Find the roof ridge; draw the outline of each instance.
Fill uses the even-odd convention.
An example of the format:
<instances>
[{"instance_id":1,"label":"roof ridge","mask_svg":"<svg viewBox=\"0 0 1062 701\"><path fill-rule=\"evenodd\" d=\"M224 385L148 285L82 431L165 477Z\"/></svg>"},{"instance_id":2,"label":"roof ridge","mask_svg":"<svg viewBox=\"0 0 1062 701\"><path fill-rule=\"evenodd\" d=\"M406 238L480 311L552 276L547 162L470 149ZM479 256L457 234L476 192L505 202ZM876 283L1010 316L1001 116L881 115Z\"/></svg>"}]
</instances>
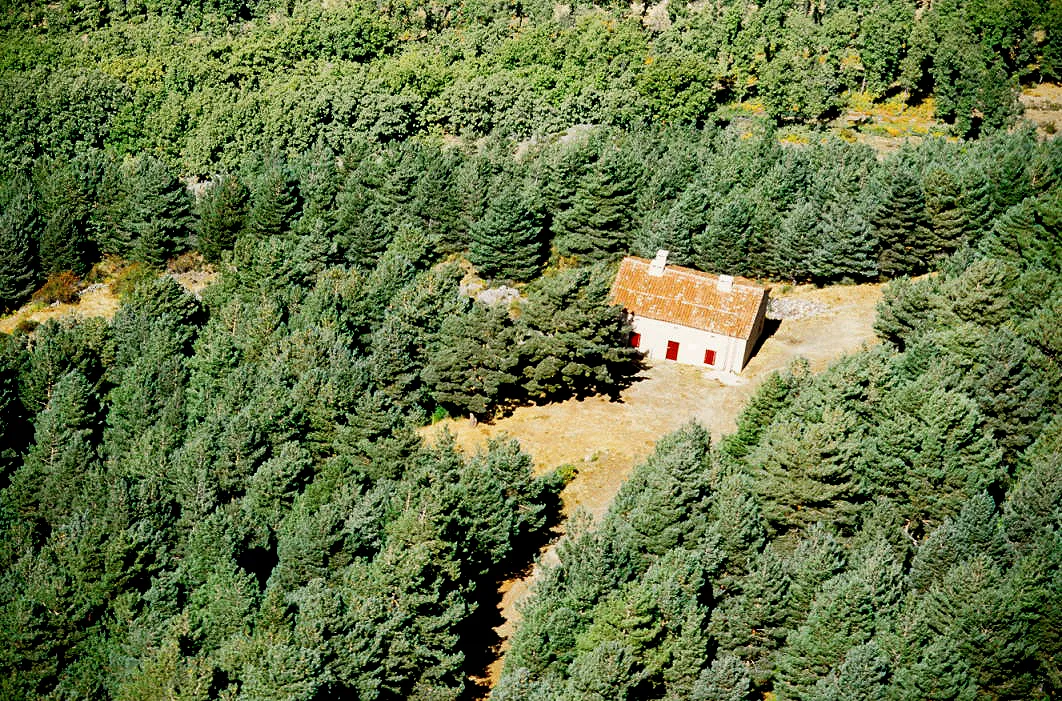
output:
<instances>
[{"instance_id":1,"label":"roof ridge","mask_svg":"<svg viewBox=\"0 0 1062 701\"><path fill-rule=\"evenodd\" d=\"M664 276L670 274L691 276L691 277L712 279L718 281L721 276L728 274L717 273L713 273L683 266L668 264L664 269ZM763 285L749 278L738 275L729 275L733 280L733 286L740 286L756 290L770 289L769 286ZM624 259L624 263L629 260L649 266L652 261L638 256L628 256Z\"/></svg>"},{"instance_id":2,"label":"roof ridge","mask_svg":"<svg viewBox=\"0 0 1062 701\"><path fill-rule=\"evenodd\" d=\"M650 261L634 256L627 256L621 263L610 293L611 302L622 306L635 315L678 324L731 337L747 339L751 336L762 304L770 289L744 278L736 277L730 289L720 289L718 275L679 266L667 266L662 275L649 275Z\"/></svg>"}]
</instances>

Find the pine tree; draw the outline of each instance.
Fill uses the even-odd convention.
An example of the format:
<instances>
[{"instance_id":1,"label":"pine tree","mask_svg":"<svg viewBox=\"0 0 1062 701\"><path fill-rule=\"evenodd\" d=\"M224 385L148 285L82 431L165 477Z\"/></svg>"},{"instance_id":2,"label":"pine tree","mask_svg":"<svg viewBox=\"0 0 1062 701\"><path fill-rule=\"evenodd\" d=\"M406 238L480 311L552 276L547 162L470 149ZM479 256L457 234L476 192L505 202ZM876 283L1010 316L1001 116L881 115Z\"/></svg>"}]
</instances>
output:
<instances>
[{"instance_id":1,"label":"pine tree","mask_svg":"<svg viewBox=\"0 0 1062 701\"><path fill-rule=\"evenodd\" d=\"M807 370L806 366L796 366L786 373L774 373L767 377L757 390L755 395L748 401L737 421L737 429L723 439L722 448L730 457L739 460L748 455L758 444L764 432L781 410L788 406L796 388L802 378L806 377Z\"/></svg>"},{"instance_id":2,"label":"pine tree","mask_svg":"<svg viewBox=\"0 0 1062 701\"><path fill-rule=\"evenodd\" d=\"M708 271L729 274L747 274L752 272L748 266L753 207L744 195L732 195L713 212L703 231L694 235L695 260L698 268Z\"/></svg>"},{"instance_id":3,"label":"pine tree","mask_svg":"<svg viewBox=\"0 0 1062 701\"><path fill-rule=\"evenodd\" d=\"M233 255L233 262L243 283L249 286L266 286L278 290L306 287L314 269L320 266L320 261L316 260L319 246L307 246L311 241L300 238L294 231L301 205L296 181L286 163L272 162L265 166L252 190L250 207L244 229L238 237Z\"/></svg>"},{"instance_id":4,"label":"pine tree","mask_svg":"<svg viewBox=\"0 0 1062 701\"><path fill-rule=\"evenodd\" d=\"M781 223L780 229L773 247L770 265L775 274L785 279L802 282L812 280L818 271L816 261L819 253L822 249L818 223L822 206L818 203L810 200L796 206L786 214Z\"/></svg>"},{"instance_id":5,"label":"pine tree","mask_svg":"<svg viewBox=\"0 0 1062 701\"><path fill-rule=\"evenodd\" d=\"M1034 194L1038 195L1057 190L1062 183L1062 145L1055 138L1037 144L1034 157L1028 168L1030 184Z\"/></svg>"},{"instance_id":6,"label":"pine tree","mask_svg":"<svg viewBox=\"0 0 1062 701\"><path fill-rule=\"evenodd\" d=\"M920 543L911 561L909 579L916 591L923 592L942 581L953 568L981 554L987 555L1000 562L1010 559L1010 554L998 516L996 505L987 491L971 495L958 514L945 520Z\"/></svg>"},{"instance_id":7,"label":"pine tree","mask_svg":"<svg viewBox=\"0 0 1062 701\"><path fill-rule=\"evenodd\" d=\"M326 225L330 227L334 219L334 211L340 186L340 177L337 166L337 158L330 148L319 143L292 164L293 178L298 182L298 191L303 203L302 211L297 228L303 231L310 230L320 225L315 220L326 219Z\"/></svg>"},{"instance_id":8,"label":"pine tree","mask_svg":"<svg viewBox=\"0 0 1062 701\"><path fill-rule=\"evenodd\" d=\"M724 570L731 573L746 572L752 558L761 551L766 541L767 527L758 502L754 495L752 480L746 474L736 472L723 477L716 490L710 518L711 525L708 540L718 542L718 546L725 558Z\"/></svg>"},{"instance_id":9,"label":"pine tree","mask_svg":"<svg viewBox=\"0 0 1062 701\"><path fill-rule=\"evenodd\" d=\"M620 309L608 304L610 277L603 267L566 270L540 278L528 288L528 301L519 320L530 330L528 339L518 349L523 369L523 389L532 400L539 401L589 393L607 392L614 394L627 385L639 366L637 350L629 347L629 328Z\"/></svg>"},{"instance_id":10,"label":"pine tree","mask_svg":"<svg viewBox=\"0 0 1062 701\"><path fill-rule=\"evenodd\" d=\"M531 175L542 184L542 196L545 209L549 212L559 213L571 207L575 195L583 182L589 178L595 167L595 159L599 156L603 146L600 139L592 136L588 139L584 138L571 141L563 141L548 149L531 165ZM506 153L506 161L510 157Z\"/></svg>"},{"instance_id":11,"label":"pine tree","mask_svg":"<svg viewBox=\"0 0 1062 701\"><path fill-rule=\"evenodd\" d=\"M957 180L949 171L939 168L930 172L926 177L923 184L926 201L926 209L934 239L933 246L936 256L946 255L960 248L965 241L970 228L970 224L961 205L961 189Z\"/></svg>"},{"instance_id":12,"label":"pine tree","mask_svg":"<svg viewBox=\"0 0 1062 701\"><path fill-rule=\"evenodd\" d=\"M468 245L461 194L456 181L456 174L460 164L459 151L447 151L434 147L426 147L419 151L416 161L418 175L409 206L418 219L418 225L429 238L438 252L444 254L462 250Z\"/></svg>"},{"instance_id":13,"label":"pine tree","mask_svg":"<svg viewBox=\"0 0 1062 701\"><path fill-rule=\"evenodd\" d=\"M535 678L527 668L518 668L513 670L507 670L491 690L491 698L500 701L558 701L563 698L562 691L563 681L556 678L541 679Z\"/></svg>"},{"instance_id":14,"label":"pine tree","mask_svg":"<svg viewBox=\"0 0 1062 701\"><path fill-rule=\"evenodd\" d=\"M599 260L611 257L625 250L628 245L635 221L636 186L640 176L640 169L627 155L626 151L610 147L600 158L590 173L582 178L572 200L571 207L558 213L554 222L555 246L558 253L564 256L577 256L585 260Z\"/></svg>"},{"instance_id":15,"label":"pine tree","mask_svg":"<svg viewBox=\"0 0 1062 701\"><path fill-rule=\"evenodd\" d=\"M251 202L246 225L246 233L252 237L260 240L279 236L290 231L295 223L295 218L301 206L297 183L285 163L273 162L266 164L251 192Z\"/></svg>"},{"instance_id":16,"label":"pine tree","mask_svg":"<svg viewBox=\"0 0 1062 701\"><path fill-rule=\"evenodd\" d=\"M43 228L40 234L39 251L42 272L48 275L68 270L80 275L86 272L86 264L90 255L87 231L94 193L95 180L100 175L86 157L65 163L47 162L39 167L36 179L39 196Z\"/></svg>"},{"instance_id":17,"label":"pine tree","mask_svg":"<svg viewBox=\"0 0 1062 701\"><path fill-rule=\"evenodd\" d=\"M32 428L27 411L19 396L19 375L27 361L28 354L22 344L10 335L0 339L0 435L5 435L7 444L0 449L0 483L7 483L12 473L22 462L22 457L32 437ZM0 565L5 561L0 553Z\"/></svg>"},{"instance_id":18,"label":"pine tree","mask_svg":"<svg viewBox=\"0 0 1062 701\"><path fill-rule=\"evenodd\" d=\"M61 322L49 321L38 327L34 334L32 352L25 357L19 369L19 391L21 402L31 416L44 409L59 380L72 370L76 370L89 381L94 391L99 391L102 381L104 358L109 356L110 332L107 324L102 320L93 319L81 321L67 319Z\"/></svg>"},{"instance_id":19,"label":"pine tree","mask_svg":"<svg viewBox=\"0 0 1062 701\"><path fill-rule=\"evenodd\" d=\"M668 262L676 265L687 266L692 265L693 242L682 213L677 203L667 209L659 216L648 216L645 225L632 244L633 252L644 257L652 258L658 250L669 250Z\"/></svg>"},{"instance_id":20,"label":"pine tree","mask_svg":"<svg viewBox=\"0 0 1062 701\"><path fill-rule=\"evenodd\" d=\"M370 346L370 366L373 382L380 392L400 406L408 407L420 406L430 410L428 391L421 376L425 361L439 328L447 318L464 314L469 301L459 293L458 286L462 271L455 266L444 266L421 274L402 289L391 302L387 316L372 332Z\"/></svg>"},{"instance_id":21,"label":"pine tree","mask_svg":"<svg viewBox=\"0 0 1062 701\"><path fill-rule=\"evenodd\" d=\"M57 383L47 406L37 417L33 444L22 468L15 475L8 493L17 515L34 523L60 525L80 506L84 488L98 466L97 448L99 427L96 420L96 402L89 384L77 370L65 374Z\"/></svg>"},{"instance_id":22,"label":"pine tree","mask_svg":"<svg viewBox=\"0 0 1062 701\"><path fill-rule=\"evenodd\" d=\"M903 569L890 545L882 540L864 547L863 551L855 553L855 565L843 574L826 581L816 595L807 619L787 640L777 659L776 687L784 698L807 699L818 682L825 680L831 669L840 668L852 649L869 642L877 626L877 619L890 620L895 614L902 593Z\"/></svg>"},{"instance_id":23,"label":"pine tree","mask_svg":"<svg viewBox=\"0 0 1062 701\"><path fill-rule=\"evenodd\" d=\"M481 275L487 278L510 279L525 283L538 275L547 253L545 243L544 217L535 197L518 185L506 185L497 183L483 217L472 225L469 258Z\"/></svg>"},{"instance_id":24,"label":"pine tree","mask_svg":"<svg viewBox=\"0 0 1062 701\"><path fill-rule=\"evenodd\" d=\"M886 701L889 692L888 683L890 672L889 660L873 640L868 643L851 648L846 654L843 663L827 677L818 681L815 688L808 697L812 701L844 701L855 698L867 701Z\"/></svg>"},{"instance_id":25,"label":"pine tree","mask_svg":"<svg viewBox=\"0 0 1062 701\"><path fill-rule=\"evenodd\" d=\"M943 306L938 290L933 287L939 284L932 280L925 280L915 283L904 276L891 282L885 287L874 328L879 338L893 344L901 351L918 342L920 332L925 328L930 328L935 324Z\"/></svg>"},{"instance_id":26,"label":"pine tree","mask_svg":"<svg viewBox=\"0 0 1062 701\"><path fill-rule=\"evenodd\" d=\"M917 659L907 666L897 669L895 685L901 697L948 701L973 701L979 697L976 683L971 673L969 665L957 649L958 642L948 637L941 636L935 638L920 650Z\"/></svg>"},{"instance_id":27,"label":"pine tree","mask_svg":"<svg viewBox=\"0 0 1062 701\"><path fill-rule=\"evenodd\" d=\"M577 657L570 667L570 677L566 691L566 697L576 701L604 701L608 700L621 701L638 698L635 690L643 678L638 669L637 659L629 647L620 642L610 641L604 642L593 650Z\"/></svg>"},{"instance_id":28,"label":"pine tree","mask_svg":"<svg viewBox=\"0 0 1062 701\"><path fill-rule=\"evenodd\" d=\"M719 645L719 651L737 657L743 664L754 682L761 684L769 673L771 655L781 646L789 632L793 615L793 580L787 564L774 547L770 546L757 555L750 564L748 574L740 579L740 590L733 591L720 601L712 612L710 628L713 638Z\"/></svg>"},{"instance_id":29,"label":"pine tree","mask_svg":"<svg viewBox=\"0 0 1062 701\"><path fill-rule=\"evenodd\" d=\"M702 671L693 690L691 697L691 701L747 701L750 697L751 685L747 669L740 659L730 654L722 654L714 659L710 667Z\"/></svg>"},{"instance_id":30,"label":"pine tree","mask_svg":"<svg viewBox=\"0 0 1062 701\"><path fill-rule=\"evenodd\" d=\"M695 238L701 234L708 222L717 198L704 183L695 182L681 192L662 217L648 219L644 228L646 232L645 239L640 244L640 253L646 257L652 257L658 249L669 250L668 260L680 265L692 265L694 261Z\"/></svg>"},{"instance_id":31,"label":"pine tree","mask_svg":"<svg viewBox=\"0 0 1062 701\"><path fill-rule=\"evenodd\" d=\"M851 525L859 504L865 499L858 477L853 470L853 453L857 448L856 417L840 408L824 408L818 421L793 416L775 422L757 449L748 458L760 476L757 482L765 517L778 531L805 527L818 521L832 522L842 528Z\"/></svg>"},{"instance_id":32,"label":"pine tree","mask_svg":"<svg viewBox=\"0 0 1062 701\"><path fill-rule=\"evenodd\" d=\"M879 267L883 275L890 277L923 272L929 268L931 261L930 223L925 210L925 198L920 184L909 166L898 163L889 177L887 198L872 221L880 246Z\"/></svg>"},{"instance_id":33,"label":"pine tree","mask_svg":"<svg viewBox=\"0 0 1062 701\"><path fill-rule=\"evenodd\" d=\"M408 141L384 151L381 159L377 191L385 238L393 238L402 230L414 228L419 229L419 219L417 210L416 191L420 180L423 175L421 149L426 148L418 142Z\"/></svg>"},{"instance_id":34,"label":"pine tree","mask_svg":"<svg viewBox=\"0 0 1062 701\"><path fill-rule=\"evenodd\" d=\"M7 310L17 307L28 298L35 287L38 279L37 265L34 254L34 238L38 234L39 219L28 187L18 188L9 185L0 190L0 309Z\"/></svg>"},{"instance_id":35,"label":"pine tree","mask_svg":"<svg viewBox=\"0 0 1062 701\"><path fill-rule=\"evenodd\" d=\"M872 429L864 444L864 457L868 464L862 470L878 494L884 494L904 505L905 515L915 521L932 522L956 513L961 504L972 495L997 483L1005 477L1000 467L1002 452L986 429L984 418L973 401L962 393L944 390L931 378L921 378L905 386L893 388L877 410Z\"/></svg>"},{"instance_id":36,"label":"pine tree","mask_svg":"<svg viewBox=\"0 0 1062 701\"><path fill-rule=\"evenodd\" d=\"M994 184L987 174L983 163L975 161L961 165L958 176L960 191L959 206L966 221L966 237L971 242L978 242L991 229L991 223L999 213L994 202Z\"/></svg>"},{"instance_id":37,"label":"pine tree","mask_svg":"<svg viewBox=\"0 0 1062 701\"><path fill-rule=\"evenodd\" d=\"M1037 599L1018 593L1032 583L1023 576L1021 568L1004 569L1005 563L996 561L988 554L979 554L953 567L923 596L913 601L909 629L912 639L910 644L917 650L924 650L922 663L933 661L937 668L925 670L915 681L923 685L954 684L958 675L949 668L967 667L965 684L997 697L1029 698L1042 683L1036 679L1036 641L1030 630L1032 622L1042 615L1025 607ZM938 651L937 642L945 642L949 660L932 660L929 654Z\"/></svg>"},{"instance_id":38,"label":"pine tree","mask_svg":"<svg viewBox=\"0 0 1062 701\"><path fill-rule=\"evenodd\" d=\"M113 333L111 349L113 361L108 370L108 379L113 387L108 396L109 406L104 442L105 453L110 460L129 465L140 464L151 470L165 470L166 460L158 457L176 449L183 440L186 423L185 389L188 378L188 360L202 317L199 302L169 277L163 277L137 289L131 299L118 310L112 323ZM150 454L162 463L153 465L142 458Z\"/></svg>"},{"instance_id":39,"label":"pine tree","mask_svg":"<svg viewBox=\"0 0 1062 701\"><path fill-rule=\"evenodd\" d=\"M363 270L374 268L380 255L390 243L395 233L390 220L396 216L386 205L381 190L384 177L383 164L372 158L363 158L349 173L342 188L336 195L336 248L340 259Z\"/></svg>"},{"instance_id":40,"label":"pine tree","mask_svg":"<svg viewBox=\"0 0 1062 701\"><path fill-rule=\"evenodd\" d=\"M477 305L468 314L448 318L443 323L423 375L434 399L438 404L456 409L459 413L469 413L479 416L489 416L494 407L512 402L520 396L518 358L513 351L521 342L523 333L508 316L508 310L502 307L487 308Z\"/></svg>"},{"instance_id":41,"label":"pine tree","mask_svg":"<svg viewBox=\"0 0 1062 701\"><path fill-rule=\"evenodd\" d=\"M125 190L124 218L120 226L125 230L124 239L130 243L128 250L120 251L138 261L161 267L169 258L187 247L192 222L190 197L183 183L171 174L164 163L153 158L142 156L129 163L126 169L128 180Z\"/></svg>"},{"instance_id":42,"label":"pine tree","mask_svg":"<svg viewBox=\"0 0 1062 701\"><path fill-rule=\"evenodd\" d=\"M877 257L878 240L866 214L866 209L854 194L841 192L833 196L823 209L819 223L819 239L822 244L813 259L814 277L818 282L846 280L873 280L878 278L879 273Z\"/></svg>"},{"instance_id":43,"label":"pine tree","mask_svg":"<svg viewBox=\"0 0 1062 701\"><path fill-rule=\"evenodd\" d=\"M224 251L232 250L239 234L245 225L249 192L245 185L234 175L221 175L216 177L201 196L197 204L198 224L198 250L208 262L216 263L220 261Z\"/></svg>"},{"instance_id":44,"label":"pine tree","mask_svg":"<svg viewBox=\"0 0 1062 701\"><path fill-rule=\"evenodd\" d=\"M1030 168L1034 161L1037 139L1035 131L1029 124L1010 133L1001 132L988 139L981 163L991 187L993 213L998 213L1018 204L1034 194L1030 174Z\"/></svg>"},{"instance_id":45,"label":"pine tree","mask_svg":"<svg viewBox=\"0 0 1062 701\"><path fill-rule=\"evenodd\" d=\"M1036 438L1051 416L1058 400L1059 375L1057 370L1044 360L1041 354L1005 326L987 332L978 344L968 350L977 359L963 376L963 388L976 402L985 419L986 428L1004 451L1004 459L1009 463Z\"/></svg>"},{"instance_id":46,"label":"pine tree","mask_svg":"<svg viewBox=\"0 0 1062 701\"><path fill-rule=\"evenodd\" d=\"M981 249L993 257L1022 261L1024 265L1038 267L1057 272L1062 270L1062 238L1058 233L1062 228L1062 195L1046 195L1035 199L1030 198L1009 209L998 219L990 234L982 242Z\"/></svg>"},{"instance_id":47,"label":"pine tree","mask_svg":"<svg viewBox=\"0 0 1062 701\"><path fill-rule=\"evenodd\" d=\"M707 529L707 503L710 492L708 474L709 434L699 424L690 424L659 441L655 452L620 491L610 512L609 519L621 520L629 531L628 544L633 549L632 556L638 558L660 555L679 547L694 548L705 536Z\"/></svg>"},{"instance_id":48,"label":"pine tree","mask_svg":"<svg viewBox=\"0 0 1062 701\"><path fill-rule=\"evenodd\" d=\"M1008 492L1002 517L1008 540L1024 549L1036 542L1039 536L1054 533L1062 517L1062 419L1056 416L1023 455L1015 483Z\"/></svg>"}]
</instances>

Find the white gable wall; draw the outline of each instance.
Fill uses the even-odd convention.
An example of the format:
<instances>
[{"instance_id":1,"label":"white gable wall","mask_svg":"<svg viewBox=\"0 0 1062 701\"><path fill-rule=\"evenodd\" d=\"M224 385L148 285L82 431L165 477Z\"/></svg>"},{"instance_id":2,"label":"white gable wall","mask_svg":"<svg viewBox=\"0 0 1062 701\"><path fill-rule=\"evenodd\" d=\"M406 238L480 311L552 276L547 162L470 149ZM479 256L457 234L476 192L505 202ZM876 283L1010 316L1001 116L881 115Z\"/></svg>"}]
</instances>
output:
<instances>
[{"instance_id":1,"label":"white gable wall","mask_svg":"<svg viewBox=\"0 0 1062 701\"><path fill-rule=\"evenodd\" d=\"M740 372L746 360L748 343L742 340L668 322L633 315L631 321L633 331L641 336L638 349L652 360L665 360L668 341L674 341L679 343L677 362L705 367L704 363L705 351L709 349L717 351L714 365L706 367L734 372Z\"/></svg>"}]
</instances>

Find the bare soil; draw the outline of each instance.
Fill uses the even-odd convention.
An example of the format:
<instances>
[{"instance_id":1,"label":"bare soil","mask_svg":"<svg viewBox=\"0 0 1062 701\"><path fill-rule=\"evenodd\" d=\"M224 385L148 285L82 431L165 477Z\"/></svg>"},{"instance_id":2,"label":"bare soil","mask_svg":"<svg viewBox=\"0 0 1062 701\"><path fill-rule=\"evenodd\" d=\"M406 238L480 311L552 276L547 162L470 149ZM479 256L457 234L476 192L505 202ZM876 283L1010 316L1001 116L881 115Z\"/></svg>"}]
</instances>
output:
<instances>
[{"instance_id":1,"label":"bare soil","mask_svg":"<svg viewBox=\"0 0 1062 701\"><path fill-rule=\"evenodd\" d=\"M664 361L650 365L618 401L597 397L516 409L511 415L493 422L474 425L466 419L449 419L423 430L428 441L445 429L453 434L460 449L473 453L491 437L514 436L533 459L536 472L543 473L563 465L574 465L577 474L561 493L565 517L581 508L599 520L636 463L646 458L660 437L694 420L709 428L714 440L735 429L737 416L758 385L769 375L788 366L797 357L807 358L813 370L820 370L836 358L876 342L872 327L882 284L824 287L800 286L784 293L776 291L772 297L812 301L824 310L808 318L783 320L769 325L768 336L740 376ZM499 592L502 624L493 630L502 641L498 658L475 683L492 687L500 674L503 655L514 626L519 620L519 605L528 595L543 562L555 561L554 544L546 548L527 576L504 583Z\"/></svg>"}]
</instances>

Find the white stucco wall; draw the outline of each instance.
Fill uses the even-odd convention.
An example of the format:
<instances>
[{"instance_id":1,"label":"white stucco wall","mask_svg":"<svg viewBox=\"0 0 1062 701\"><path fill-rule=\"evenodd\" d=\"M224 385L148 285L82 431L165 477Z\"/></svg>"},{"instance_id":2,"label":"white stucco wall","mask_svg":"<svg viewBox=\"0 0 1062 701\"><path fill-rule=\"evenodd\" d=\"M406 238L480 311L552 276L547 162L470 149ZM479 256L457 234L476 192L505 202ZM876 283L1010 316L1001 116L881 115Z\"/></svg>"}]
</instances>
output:
<instances>
[{"instance_id":1,"label":"white stucco wall","mask_svg":"<svg viewBox=\"0 0 1062 701\"><path fill-rule=\"evenodd\" d=\"M651 359L664 360L668 341L675 341L679 343L678 362L734 372L740 372L746 360L747 350L745 341L667 322L635 316L631 321L634 332L641 335L639 350ZM704 356L707 349L716 350L715 364L711 366L704 366Z\"/></svg>"}]
</instances>

